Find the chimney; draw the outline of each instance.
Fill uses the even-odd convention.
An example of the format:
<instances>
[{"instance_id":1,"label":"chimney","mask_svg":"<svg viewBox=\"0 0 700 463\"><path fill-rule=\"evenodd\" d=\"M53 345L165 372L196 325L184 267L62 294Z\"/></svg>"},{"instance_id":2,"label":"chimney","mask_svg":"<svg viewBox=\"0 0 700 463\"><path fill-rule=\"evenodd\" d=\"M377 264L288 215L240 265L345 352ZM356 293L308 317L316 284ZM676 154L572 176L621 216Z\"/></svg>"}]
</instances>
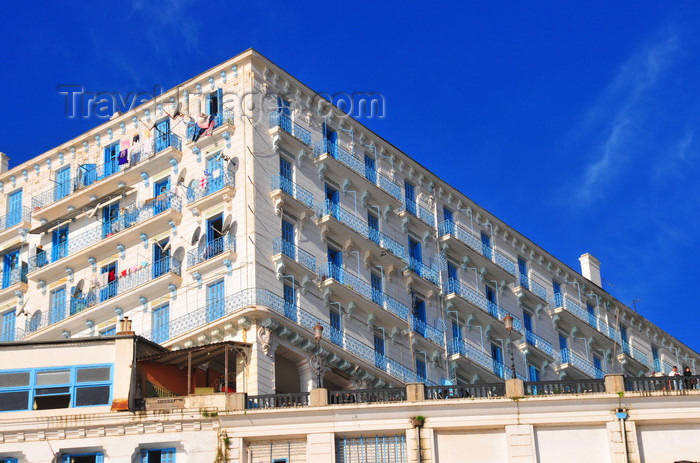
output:
<instances>
[{"instance_id":1,"label":"chimney","mask_svg":"<svg viewBox=\"0 0 700 463\"><path fill-rule=\"evenodd\" d=\"M602 288L602 284L600 270L600 262L594 257L590 253L586 253L581 255L579 259L581 266L581 274L587 279Z\"/></svg>"},{"instance_id":2,"label":"chimney","mask_svg":"<svg viewBox=\"0 0 700 463\"><path fill-rule=\"evenodd\" d=\"M10 159L8 155L2 152L0 152L0 174L7 172L9 169L9 161Z\"/></svg>"},{"instance_id":3,"label":"chimney","mask_svg":"<svg viewBox=\"0 0 700 463\"><path fill-rule=\"evenodd\" d=\"M132 323L129 319L128 317L124 317L119 323L119 331L115 334L118 335L133 335L134 333L132 330Z\"/></svg>"}]
</instances>

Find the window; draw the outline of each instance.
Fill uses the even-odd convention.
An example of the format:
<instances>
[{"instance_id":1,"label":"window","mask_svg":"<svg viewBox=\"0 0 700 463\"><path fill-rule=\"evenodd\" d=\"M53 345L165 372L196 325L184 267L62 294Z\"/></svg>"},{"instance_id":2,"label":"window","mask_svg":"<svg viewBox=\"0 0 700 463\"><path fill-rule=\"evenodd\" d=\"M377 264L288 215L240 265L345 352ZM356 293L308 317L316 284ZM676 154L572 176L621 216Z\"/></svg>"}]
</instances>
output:
<instances>
[{"instance_id":1,"label":"window","mask_svg":"<svg viewBox=\"0 0 700 463\"><path fill-rule=\"evenodd\" d=\"M596 313L595 312L595 308L590 304L586 304L588 316L588 321L590 325L596 327L597 325L596 321L597 321Z\"/></svg>"},{"instance_id":2,"label":"window","mask_svg":"<svg viewBox=\"0 0 700 463\"><path fill-rule=\"evenodd\" d=\"M569 363L570 359L570 357L568 347L568 340L565 336L560 333L559 336L559 341L561 357L561 362L564 363Z\"/></svg>"},{"instance_id":3,"label":"window","mask_svg":"<svg viewBox=\"0 0 700 463\"><path fill-rule=\"evenodd\" d=\"M415 199L415 190L413 185L405 181L404 189L405 193L405 206L407 211L415 216L417 213L417 209Z\"/></svg>"},{"instance_id":4,"label":"window","mask_svg":"<svg viewBox=\"0 0 700 463\"><path fill-rule=\"evenodd\" d=\"M448 262L447 265L447 271L448 281L450 282L454 282L453 285L457 282L459 282L458 273L457 267L452 264L452 263Z\"/></svg>"},{"instance_id":5,"label":"window","mask_svg":"<svg viewBox=\"0 0 700 463\"><path fill-rule=\"evenodd\" d=\"M426 365L424 361L419 359L416 359L416 374L419 381L425 382L427 376Z\"/></svg>"},{"instance_id":6,"label":"window","mask_svg":"<svg viewBox=\"0 0 700 463\"><path fill-rule=\"evenodd\" d=\"M333 343L337 345L342 345L342 333L341 320L340 313L332 308L329 313L329 318L331 330L330 336Z\"/></svg>"},{"instance_id":7,"label":"window","mask_svg":"<svg viewBox=\"0 0 700 463\"><path fill-rule=\"evenodd\" d=\"M220 190L224 187L224 182L225 178L223 170L223 160L219 152L214 155L207 158L207 164L206 168L207 182L205 194L208 195Z\"/></svg>"},{"instance_id":8,"label":"window","mask_svg":"<svg viewBox=\"0 0 700 463\"><path fill-rule=\"evenodd\" d=\"M453 234L453 236L455 232L454 230L455 226L454 225L453 212L449 209L445 207L443 210L444 229L443 234Z\"/></svg>"},{"instance_id":9,"label":"window","mask_svg":"<svg viewBox=\"0 0 700 463\"><path fill-rule=\"evenodd\" d=\"M627 331L627 327L620 325L619 330L622 347L623 352L628 355L631 355L630 349L630 345L628 339Z\"/></svg>"},{"instance_id":10,"label":"window","mask_svg":"<svg viewBox=\"0 0 700 463\"><path fill-rule=\"evenodd\" d=\"M53 231L52 236L52 250L51 254L52 262L56 261L67 256L68 254L68 226L64 226L58 228Z\"/></svg>"},{"instance_id":11,"label":"window","mask_svg":"<svg viewBox=\"0 0 700 463\"><path fill-rule=\"evenodd\" d=\"M295 251L295 237L294 228L293 224L286 220L282 220L281 232L282 238L282 253L287 256L295 260L296 260Z\"/></svg>"},{"instance_id":12,"label":"window","mask_svg":"<svg viewBox=\"0 0 700 463\"><path fill-rule=\"evenodd\" d=\"M536 367L532 365L528 365L528 377L529 381L540 381L540 373L538 369Z\"/></svg>"},{"instance_id":13,"label":"window","mask_svg":"<svg viewBox=\"0 0 700 463\"><path fill-rule=\"evenodd\" d=\"M426 312L425 301L419 298L416 298L414 303L413 312L413 330L422 336L426 337L427 330L426 319Z\"/></svg>"},{"instance_id":14,"label":"window","mask_svg":"<svg viewBox=\"0 0 700 463\"><path fill-rule=\"evenodd\" d=\"M372 273L370 279L371 279L372 297L372 301L378 305L383 306L383 288L381 276L374 273Z\"/></svg>"},{"instance_id":15,"label":"window","mask_svg":"<svg viewBox=\"0 0 700 463\"><path fill-rule=\"evenodd\" d=\"M651 349L654 366L654 372L662 372L661 364L661 360L659 354L658 348L652 345Z\"/></svg>"},{"instance_id":16,"label":"window","mask_svg":"<svg viewBox=\"0 0 700 463\"><path fill-rule=\"evenodd\" d=\"M112 325L111 327L105 329L100 332L100 336L112 336L116 335L116 325Z\"/></svg>"},{"instance_id":17,"label":"window","mask_svg":"<svg viewBox=\"0 0 700 463\"><path fill-rule=\"evenodd\" d=\"M375 159L365 154L365 178L372 182L372 183L376 183L377 179L377 176Z\"/></svg>"},{"instance_id":18,"label":"window","mask_svg":"<svg viewBox=\"0 0 700 463\"><path fill-rule=\"evenodd\" d=\"M553 280L553 291L555 303L556 307L562 307L563 305L563 296L561 292L561 285L555 280Z\"/></svg>"},{"instance_id":19,"label":"window","mask_svg":"<svg viewBox=\"0 0 700 463\"><path fill-rule=\"evenodd\" d=\"M208 286L208 304L207 317L208 321L212 321L224 316L225 308L224 281L222 280Z\"/></svg>"},{"instance_id":20,"label":"window","mask_svg":"<svg viewBox=\"0 0 700 463\"><path fill-rule=\"evenodd\" d=\"M12 285L21 281L26 283L26 268L24 262L20 267L19 256L19 250L17 250L6 253L3 257L2 289L5 289Z\"/></svg>"},{"instance_id":21,"label":"window","mask_svg":"<svg viewBox=\"0 0 700 463\"><path fill-rule=\"evenodd\" d=\"M420 241L414 239L409 236L408 248L409 246L409 262L410 268L420 276L421 275L422 257L422 252L421 245Z\"/></svg>"},{"instance_id":22,"label":"window","mask_svg":"<svg viewBox=\"0 0 700 463\"><path fill-rule=\"evenodd\" d=\"M384 339L383 332L379 333L375 332L374 337L375 359L375 366L381 369L386 369L385 348L385 343Z\"/></svg>"},{"instance_id":23,"label":"window","mask_svg":"<svg viewBox=\"0 0 700 463\"><path fill-rule=\"evenodd\" d=\"M6 457L0 457L0 463L18 463L18 459L14 458Z\"/></svg>"},{"instance_id":24,"label":"window","mask_svg":"<svg viewBox=\"0 0 700 463\"><path fill-rule=\"evenodd\" d=\"M482 251L483 256L490 260L492 260L492 250L490 242L490 238L487 234L481 233Z\"/></svg>"},{"instance_id":25,"label":"window","mask_svg":"<svg viewBox=\"0 0 700 463\"><path fill-rule=\"evenodd\" d=\"M296 321L297 317L296 298L295 291L292 285L285 283L283 287L284 303L284 308L285 316L291 320Z\"/></svg>"},{"instance_id":26,"label":"window","mask_svg":"<svg viewBox=\"0 0 700 463\"><path fill-rule=\"evenodd\" d=\"M403 463L408 461L408 456L405 435L373 435L375 436L345 437L336 437L336 463L353 463L360 462Z\"/></svg>"},{"instance_id":27,"label":"window","mask_svg":"<svg viewBox=\"0 0 700 463\"><path fill-rule=\"evenodd\" d=\"M326 209L325 213L330 215L338 220L340 214L339 195L338 190L327 183L325 184L326 200Z\"/></svg>"},{"instance_id":28,"label":"window","mask_svg":"<svg viewBox=\"0 0 700 463\"><path fill-rule=\"evenodd\" d=\"M54 200L57 201L67 196L70 192L71 181L71 177L70 166L67 166L56 172L55 180L54 193Z\"/></svg>"},{"instance_id":29,"label":"window","mask_svg":"<svg viewBox=\"0 0 700 463\"><path fill-rule=\"evenodd\" d=\"M50 324L54 324L64 319L65 315L66 299L66 292L65 287L61 287L52 291L51 294L50 311L49 318Z\"/></svg>"},{"instance_id":30,"label":"window","mask_svg":"<svg viewBox=\"0 0 700 463\"><path fill-rule=\"evenodd\" d=\"M104 168L103 177L107 177L119 171L118 156L119 158L120 142L118 141L105 147L104 148Z\"/></svg>"},{"instance_id":31,"label":"window","mask_svg":"<svg viewBox=\"0 0 700 463\"><path fill-rule=\"evenodd\" d=\"M214 116L218 114L221 110L222 98L222 89L218 88L216 92L211 92L208 96L206 108L206 114Z\"/></svg>"},{"instance_id":32,"label":"window","mask_svg":"<svg viewBox=\"0 0 700 463\"><path fill-rule=\"evenodd\" d=\"M337 132L331 130L326 123L323 123L323 131L324 141L326 152L332 156L332 157L337 158L337 145L338 141Z\"/></svg>"},{"instance_id":33,"label":"window","mask_svg":"<svg viewBox=\"0 0 700 463\"><path fill-rule=\"evenodd\" d=\"M141 463L175 463L176 448L166 448L164 449L157 449L141 450Z\"/></svg>"},{"instance_id":34,"label":"window","mask_svg":"<svg viewBox=\"0 0 700 463\"><path fill-rule=\"evenodd\" d=\"M292 168L292 164L288 161L286 159L280 158L280 187L283 191L291 196L294 196L293 173Z\"/></svg>"},{"instance_id":35,"label":"window","mask_svg":"<svg viewBox=\"0 0 700 463\"><path fill-rule=\"evenodd\" d=\"M452 334L453 340L460 341L462 340L462 330L459 324L455 321L453 321L452 324ZM458 351L457 349L454 350Z\"/></svg>"},{"instance_id":36,"label":"window","mask_svg":"<svg viewBox=\"0 0 700 463\"><path fill-rule=\"evenodd\" d=\"M378 216L377 216L371 212L368 212L369 239L375 243L380 244L379 220Z\"/></svg>"},{"instance_id":37,"label":"window","mask_svg":"<svg viewBox=\"0 0 700 463\"><path fill-rule=\"evenodd\" d=\"M102 280L100 286L100 302L104 301L117 295L118 284L117 277L117 262L115 261L101 268L101 276Z\"/></svg>"},{"instance_id":38,"label":"window","mask_svg":"<svg viewBox=\"0 0 700 463\"><path fill-rule=\"evenodd\" d=\"M22 217L22 189L20 189L14 192L13 192L8 195L8 200L7 213L5 227L9 228L19 223Z\"/></svg>"},{"instance_id":39,"label":"window","mask_svg":"<svg viewBox=\"0 0 700 463\"><path fill-rule=\"evenodd\" d=\"M155 154L169 147L171 143L170 136L170 120L171 119L167 118L162 121L157 123L155 127Z\"/></svg>"},{"instance_id":40,"label":"window","mask_svg":"<svg viewBox=\"0 0 700 463\"><path fill-rule=\"evenodd\" d=\"M328 277L336 280L341 283L343 282L343 271L342 252L331 247L329 247L327 257L328 255Z\"/></svg>"},{"instance_id":41,"label":"window","mask_svg":"<svg viewBox=\"0 0 700 463\"><path fill-rule=\"evenodd\" d=\"M488 308L489 313L494 317L498 318L497 307L496 293L494 289L486 284L485 290Z\"/></svg>"},{"instance_id":42,"label":"window","mask_svg":"<svg viewBox=\"0 0 700 463\"><path fill-rule=\"evenodd\" d=\"M491 349L493 364L494 373L500 377L505 379L505 374L503 362L503 357L502 348L493 343L491 345Z\"/></svg>"},{"instance_id":43,"label":"window","mask_svg":"<svg viewBox=\"0 0 700 463\"><path fill-rule=\"evenodd\" d=\"M169 339L169 304L164 304L154 310L153 317L153 340L157 343L163 343Z\"/></svg>"},{"instance_id":44,"label":"window","mask_svg":"<svg viewBox=\"0 0 700 463\"><path fill-rule=\"evenodd\" d=\"M25 410L38 410L103 405L108 405L111 401L112 367L108 365L97 365L93 366L77 366L17 371L0 371L0 411Z\"/></svg>"},{"instance_id":45,"label":"window","mask_svg":"<svg viewBox=\"0 0 700 463\"><path fill-rule=\"evenodd\" d=\"M518 266L520 278L520 285L529 290L529 283L527 263L528 262L518 256Z\"/></svg>"},{"instance_id":46,"label":"window","mask_svg":"<svg viewBox=\"0 0 700 463\"><path fill-rule=\"evenodd\" d=\"M277 101L277 110L279 114L285 117L289 118L291 115L290 107L290 103L286 100L278 96Z\"/></svg>"},{"instance_id":47,"label":"window","mask_svg":"<svg viewBox=\"0 0 700 463\"><path fill-rule=\"evenodd\" d=\"M103 463L104 459L102 451L96 453L74 454L66 454L62 455L61 463Z\"/></svg>"},{"instance_id":48,"label":"window","mask_svg":"<svg viewBox=\"0 0 700 463\"><path fill-rule=\"evenodd\" d=\"M9 342L14 341L15 333L15 309L13 309L0 315L1 328L0 335L0 342Z\"/></svg>"},{"instance_id":49,"label":"window","mask_svg":"<svg viewBox=\"0 0 700 463\"><path fill-rule=\"evenodd\" d=\"M596 378L600 379L604 377L604 372L602 366L602 362L601 358L595 355L593 357L593 361L595 372Z\"/></svg>"},{"instance_id":50,"label":"window","mask_svg":"<svg viewBox=\"0 0 700 463\"><path fill-rule=\"evenodd\" d=\"M103 220L102 225L103 230L102 237L105 238L111 236L111 235L120 231L119 212L119 200L106 206L102 208L102 216Z\"/></svg>"},{"instance_id":51,"label":"window","mask_svg":"<svg viewBox=\"0 0 700 463\"><path fill-rule=\"evenodd\" d=\"M168 245L169 241L169 237L153 244L153 256L152 271L153 279L159 278L170 270L170 249Z\"/></svg>"}]
</instances>

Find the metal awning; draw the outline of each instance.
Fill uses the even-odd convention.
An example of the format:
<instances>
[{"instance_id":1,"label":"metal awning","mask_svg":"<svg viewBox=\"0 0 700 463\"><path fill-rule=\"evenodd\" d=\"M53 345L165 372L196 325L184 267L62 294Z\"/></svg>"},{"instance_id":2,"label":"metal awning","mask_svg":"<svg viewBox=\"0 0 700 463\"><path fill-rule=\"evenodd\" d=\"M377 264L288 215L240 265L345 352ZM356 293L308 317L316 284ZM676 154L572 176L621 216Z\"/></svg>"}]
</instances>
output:
<instances>
[{"instance_id":1,"label":"metal awning","mask_svg":"<svg viewBox=\"0 0 700 463\"><path fill-rule=\"evenodd\" d=\"M239 352L241 349L250 347L251 344L231 341L223 341L184 349L167 351L148 355L138 358L136 362L143 363L155 363L171 365L178 367L187 367L188 362L193 366L195 366L207 363L224 369L224 355L228 347L228 352Z\"/></svg>"}]
</instances>

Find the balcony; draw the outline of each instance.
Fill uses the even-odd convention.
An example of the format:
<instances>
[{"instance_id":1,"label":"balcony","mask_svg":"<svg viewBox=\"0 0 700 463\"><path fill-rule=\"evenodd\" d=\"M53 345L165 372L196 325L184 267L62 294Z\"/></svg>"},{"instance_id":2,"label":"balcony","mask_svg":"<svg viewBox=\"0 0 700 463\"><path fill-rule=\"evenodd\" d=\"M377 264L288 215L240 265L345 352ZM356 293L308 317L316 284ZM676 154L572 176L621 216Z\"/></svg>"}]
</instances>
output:
<instances>
[{"instance_id":1,"label":"balcony","mask_svg":"<svg viewBox=\"0 0 700 463\"><path fill-rule=\"evenodd\" d=\"M512 370L501 363L494 360L490 355L463 339L456 338L448 339L448 354L455 363L470 375L476 374L486 382L493 381L498 381L504 379L510 379L512 376ZM524 379L518 372L517 377Z\"/></svg>"},{"instance_id":2,"label":"balcony","mask_svg":"<svg viewBox=\"0 0 700 463\"><path fill-rule=\"evenodd\" d=\"M284 148L291 153L295 154L302 150L309 150L312 144L310 131L302 127L288 116L276 111L269 113L269 123L270 127L269 132L273 139L273 143L278 147Z\"/></svg>"},{"instance_id":3,"label":"balcony","mask_svg":"<svg viewBox=\"0 0 700 463\"><path fill-rule=\"evenodd\" d=\"M1 304L8 300L16 297L16 292L19 291L23 293L27 291L27 264L23 262L20 268L16 268L9 271L2 272L1 276L2 286L0 290L0 304Z\"/></svg>"},{"instance_id":4,"label":"balcony","mask_svg":"<svg viewBox=\"0 0 700 463\"><path fill-rule=\"evenodd\" d=\"M207 242L202 246L192 249L187 252L187 270L191 273L196 271L202 274L210 272L213 269L222 265L229 268L231 267L232 263L236 258L236 237L228 234ZM228 260L228 264L224 261Z\"/></svg>"},{"instance_id":5,"label":"balcony","mask_svg":"<svg viewBox=\"0 0 700 463\"><path fill-rule=\"evenodd\" d=\"M552 344L540 336L533 332L528 330L525 330L524 342L521 341L518 346L520 351L525 354L530 354L539 352L542 358L551 361L555 356ZM532 352L529 347L530 346L536 348L537 352Z\"/></svg>"},{"instance_id":6,"label":"balcony","mask_svg":"<svg viewBox=\"0 0 700 463\"><path fill-rule=\"evenodd\" d=\"M234 115L233 111L224 109L224 110L214 115L212 121L211 135L206 134L207 129L202 129L194 122L187 125L186 136L186 142L188 146L208 144L212 144L225 136L224 133L230 129L234 129ZM230 132L228 138L233 134Z\"/></svg>"},{"instance_id":7,"label":"balcony","mask_svg":"<svg viewBox=\"0 0 700 463\"><path fill-rule=\"evenodd\" d=\"M246 289L229 296L220 302L222 308L214 313L217 318L212 318L211 308L206 305L192 312L172 320L164 328L156 328L141 335L147 339L154 340L171 346L184 342L193 336L207 336L211 332L221 332L218 325L228 322L231 317L247 308L259 306L267 308L279 317L282 322L294 328L294 331L282 330L295 345L303 345L313 349L313 328L318 322L323 328L323 348L331 351L325 360L331 367L346 370L353 364L336 353L341 352L352 359L358 359L370 371L376 368L377 354L374 348L362 341L334 328L326 321L309 312L297 307L295 311L291 311L284 299L267 290L261 289ZM392 359L384 357L382 361L383 371L395 379L404 383L420 382L414 371ZM300 328L305 335L297 334Z\"/></svg>"},{"instance_id":8,"label":"balcony","mask_svg":"<svg viewBox=\"0 0 700 463\"><path fill-rule=\"evenodd\" d=\"M277 174L271 177L271 196L275 206L275 210L278 215L281 213L282 207L298 217L301 217L314 211L313 194L296 183Z\"/></svg>"},{"instance_id":9,"label":"balcony","mask_svg":"<svg viewBox=\"0 0 700 463\"><path fill-rule=\"evenodd\" d=\"M395 212L401 220L403 228L406 232L410 224L414 232L424 239L427 236L435 236L435 217L432 213L422 206L418 205L415 201L404 198L404 201Z\"/></svg>"},{"instance_id":10,"label":"balcony","mask_svg":"<svg viewBox=\"0 0 700 463\"><path fill-rule=\"evenodd\" d=\"M599 379L605 377L605 372L595 366L586 359L575 353L568 348L564 348L558 353L556 359L559 366L554 368L560 372L565 372L569 376L576 378L586 377Z\"/></svg>"},{"instance_id":11,"label":"balcony","mask_svg":"<svg viewBox=\"0 0 700 463\"><path fill-rule=\"evenodd\" d=\"M443 348L445 347L444 336L444 331L431 325L412 314L411 319L411 330L426 339Z\"/></svg>"},{"instance_id":12,"label":"balcony","mask_svg":"<svg viewBox=\"0 0 700 463\"><path fill-rule=\"evenodd\" d=\"M69 333L83 331L90 322L97 322L113 317L115 308L121 307L125 312L146 302L167 295L176 289L181 284L181 261L168 257L154 263L149 263L132 272L123 271L112 281L101 284L97 280L79 296L73 297L61 306L37 311L27 320L25 330L25 339L37 340L57 338L57 334L65 331Z\"/></svg>"},{"instance_id":13,"label":"balcony","mask_svg":"<svg viewBox=\"0 0 700 463\"><path fill-rule=\"evenodd\" d=\"M12 238L18 237L18 230L21 228L29 228L31 225L31 219L32 213L29 207L24 206L19 210L10 212L3 216L0 216L0 243Z\"/></svg>"},{"instance_id":14,"label":"balcony","mask_svg":"<svg viewBox=\"0 0 700 463\"><path fill-rule=\"evenodd\" d=\"M182 156L180 137L172 133L157 137L147 149L143 147L130 152L130 159L128 163L120 165L117 160L97 165L84 165L70 183L57 184L32 197L33 218L45 226L32 231L33 234L42 231L61 218L67 219L77 216L86 208L96 207L104 197L121 193L140 180L142 172L159 172L168 168L174 163L179 162ZM144 168L135 168L140 165Z\"/></svg>"},{"instance_id":15,"label":"balcony","mask_svg":"<svg viewBox=\"0 0 700 463\"><path fill-rule=\"evenodd\" d=\"M330 230L337 239L344 243L349 239L357 244L368 248L380 258L386 257L394 265L398 268L404 268L405 248L391 238L375 229L371 229L367 223L354 214L342 208L339 204L335 204L327 200L323 208L319 207L317 213L321 217L317 223L321 230L322 235ZM365 238L358 241L358 237ZM387 253L381 250L390 251Z\"/></svg>"},{"instance_id":16,"label":"balcony","mask_svg":"<svg viewBox=\"0 0 700 463\"><path fill-rule=\"evenodd\" d=\"M365 162L336 144L326 140L320 140L314 144L314 157L317 164L324 163L329 168L326 172L332 172L337 180L342 183L347 177L357 190L366 190L372 199L368 202L378 204L391 204L395 208L402 205L402 188L390 179L373 168L366 166Z\"/></svg>"},{"instance_id":17,"label":"balcony","mask_svg":"<svg viewBox=\"0 0 700 463\"><path fill-rule=\"evenodd\" d=\"M365 314L372 314L383 324L402 327L406 325L398 322L397 318L408 324L410 310L407 306L392 298L383 292L373 289L371 284L363 280L358 276L345 268L339 267L330 262L325 265L319 267L318 272L321 280L320 287L324 297L332 295L333 299L344 305L350 304L359 305ZM375 310L376 305L385 310L381 311ZM358 295L365 299L357 299ZM331 294L325 293L327 289Z\"/></svg>"},{"instance_id":18,"label":"balcony","mask_svg":"<svg viewBox=\"0 0 700 463\"><path fill-rule=\"evenodd\" d=\"M417 289L426 294L432 293L440 288L440 273L438 269L430 267L418 260L412 257L408 257L406 260L406 264L403 270L404 277L409 278L409 285L417 285L416 289ZM419 277L424 281L417 281L413 278L411 278L411 272Z\"/></svg>"},{"instance_id":19,"label":"balcony","mask_svg":"<svg viewBox=\"0 0 700 463\"><path fill-rule=\"evenodd\" d=\"M620 343L622 348L618 355L618 359L625 369L639 376L648 373L650 369L648 358L640 349L624 340Z\"/></svg>"},{"instance_id":20,"label":"balcony","mask_svg":"<svg viewBox=\"0 0 700 463\"><path fill-rule=\"evenodd\" d=\"M123 214L116 220L112 222L97 223L94 227L74 236L69 234L67 241L45 248L37 248L36 254L29 259L29 280L52 282L64 277L66 267L77 268L83 267L89 256L98 261L115 253L120 245L127 248L142 241L142 236L154 236L173 225L180 223L182 217L181 210L181 197L168 193L149 200L138 206L128 206Z\"/></svg>"},{"instance_id":21,"label":"balcony","mask_svg":"<svg viewBox=\"0 0 700 463\"><path fill-rule=\"evenodd\" d=\"M514 284L517 280L516 275L516 263L504 255L500 252L485 244L471 232L452 222L443 222L438 225L438 233L440 242L447 246L448 252L453 249L454 255L462 257L465 253L470 259L474 266L480 269L488 275L490 280L503 281Z\"/></svg>"},{"instance_id":22,"label":"balcony","mask_svg":"<svg viewBox=\"0 0 700 463\"><path fill-rule=\"evenodd\" d=\"M273 242L273 252L272 261L277 266L281 263L285 269L288 267L292 274L300 275L304 275L310 278L314 278L317 270L315 257L311 254L293 243L283 240L282 237L277 237Z\"/></svg>"},{"instance_id":23,"label":"balcony","mask_svg":"<svg viewBox=\"0 0 700 463\"><path fill-rule=\"evenodd\" d=\"M593 314L590 314L577 303L567 296L559 293L549 299L550 305L553 307L552 312L557 317L557 321L562 321L567 325L583 327L586 332L594 335L604 341L616 341L618 333L613 327L607 324ZM565 320L562 315L567 318Z\"/></svg>"},{"instance_id":24,"label":"balcony","mask_svg":"<svg viewBox=\"0 0 700 463\"><path fill-rule=\"evenodd\" d=\"M500 337L505 338L509 336L502 322L506 315L510 314L513 318L514 339L524 332L521 320L495 303L490 301L475 290L458 280L450 279L443 289L444 300L446 304L451 303L462 311L467 317L471 315L474 317L473 323L482 326L490 326L498 332ZM494 319L500 322L502 323L494 323Z\"/></svg>"},{"instance_id":25,"label":"balcony","mask_svg":"<svg viewBox=\"0 0 700 463\"><path fill-rule=\"evenodd\" d=\"M195 209L202 211L223 202L230 203L235 194L235 174L225 169L214 171L214 174L206 177L207 179L206 185L202 189L201 185L194 188L188 188L187 195L187 206L190 211ZM213 176L218 174L218 178Z\"/></svg>"},{"instance_id":26,"label":"balcony","mask_svg":"<svg viewBox=\"0 0 700 463\"><path fill-rule=\"evenodd\" d=\"M548 301L547 296L546 289L531 278L524 274L519 274L513 289L516 296L519 299L533 307L541 306L545 307Z\"/></svg>"}]
</instances>

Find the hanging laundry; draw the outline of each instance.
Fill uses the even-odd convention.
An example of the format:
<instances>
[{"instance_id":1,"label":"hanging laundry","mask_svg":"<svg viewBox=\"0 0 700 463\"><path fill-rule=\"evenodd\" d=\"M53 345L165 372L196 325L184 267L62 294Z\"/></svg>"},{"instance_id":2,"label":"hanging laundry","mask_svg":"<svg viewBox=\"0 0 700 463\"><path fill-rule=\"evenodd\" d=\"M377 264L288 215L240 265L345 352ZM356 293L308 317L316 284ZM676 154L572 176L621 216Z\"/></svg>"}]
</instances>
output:
<instances>
[{"instance_id":1,"label":"hanging laundry","mask_svg":"<svg viewBox=\"0 0 700 463\"><path fill-rule=\"evenodd\" d=\"M118 158L118 165L124 165L128 163L128 149L124 149L119 153Z\"/></svg>"},{"instance_id":2,"label":"hanging laundry","mask_svg":"<svg viewBox=\"0 0 700 463\"><path fill-rule=\"evenodd\" d=\"M207 186L208 179L206 175L200 179L200 188L203 190L205 190Z\"/></svg>"},{"instance_id":3,"label":"hanging laundry","mask_svg":"<svg viewBox=\"0 0 700 463\"><path fill-rule=\"evenodd\" d=\"M120 150L125 150L129 148L131 143L129 140L124 140L120 142Z\"/></svg>"},{"instance_id":4,"label":"hanging laundry","mask_svg":"<svg viewBox=\"0 0 700 463\"><path fill-rule=\"evenodd\" d=\"M213 172L212 176L214 179L218 179L221 175L221 171L222 170L218 169Z\"/></svg>"}]
</instances>

